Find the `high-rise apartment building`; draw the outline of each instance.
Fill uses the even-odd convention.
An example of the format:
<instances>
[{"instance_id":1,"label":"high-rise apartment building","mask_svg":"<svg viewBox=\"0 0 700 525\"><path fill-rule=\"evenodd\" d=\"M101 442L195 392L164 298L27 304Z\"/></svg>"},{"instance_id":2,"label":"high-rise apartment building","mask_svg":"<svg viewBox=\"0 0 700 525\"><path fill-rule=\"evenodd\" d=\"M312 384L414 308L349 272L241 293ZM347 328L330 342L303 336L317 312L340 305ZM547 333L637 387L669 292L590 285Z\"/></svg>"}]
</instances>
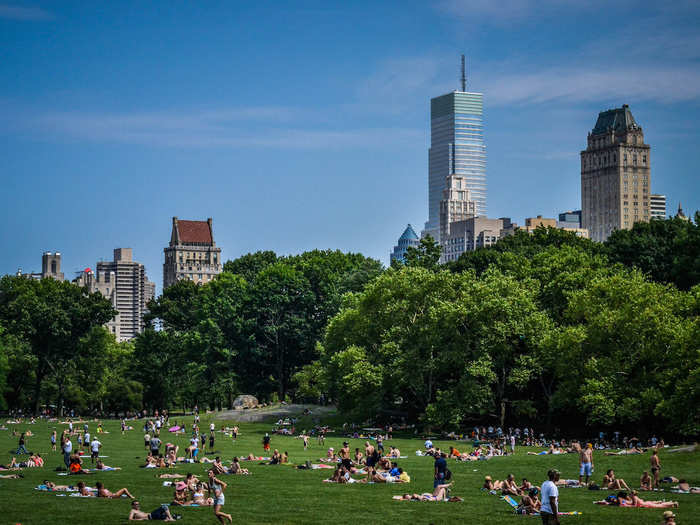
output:
<instances>
[{"instance_id":1,"label":"high-rise apartment building","mask_svg":"<svg viewBox=\"0 0 700 525\"><path fill-rule=\"evenodd\" d=\"M429 234L440 242L440 204L450 176L457 176L464 185L474 203L474 215L486 215L486 148L483 135L483 94L466 92L463 79L463 91L456 91L431 99L431 143L429 151L428 218L422 235Z\"/></svg>"},{"instance_id":2,"label":"high-rise apartment building","mask_svg":"<svg viewBox=\"0 0 700 525\"><path fill-rule=\"evenodd\" d=\"M666 196L658 194L650 194L650 214L652 219L656 218L662 220L666 218Z\"/></svg>"},{"instance_id":3,"label":"high-rise apartment building","mask_svg":"<svg viewBox=\"0 0 700 525\"><path fill-rule=\"evenodd\" d=\"M574 211L567 211L558 215L557 227L564 228L581 228L581 210L576 210Z\"/></svg>"},{"instance_id":4,"label":"high-rise apartment building","mask_svg":"<svg viewBox=\"0 0 700 525\"><path fill-rule=\"evenodd\" d=\"M106 324L108 330L113 333L118 341L130 340L143 330L144 326L143 317L147 310L147 304L155 295L155 284L149 281L143 264L133 261L132 248L116 248L114 252L114 261L101 261L97 263L95 273L88 267L74 280L76 284L87 287L92 292L99 292L112 303L113 307L118 311L117 316Z\"/></svg>"},{"instance_id":5,"label":"high-rise apartment building","mask_svg":"<svg viewBox=\"0 0 700 525\"><path fill-rule=\"evenodd\" d=\"M165 257L163 268L163 288L165 289L179 280L191 280L201 285L214 279L222 270L221 249L216 246L213 235L212 219L208 217L207 221L200 221L180 220L173 216L171 238L169 246L164 249Z\"/></svg>"},{"instance_id":6,"label":"high-rise apartment building","mask_svg":"<svg viewBox=\"0 0 700 525\"><path fill-rule=\"evenodd\" d=\"M650 189L651 185L650 158L650 146L645 144L642 128L636 123L628 106L600 112L594 129L588 134L587 149L581 153L582 227L588 230L591 239L602 242L616 229L631 228L635 222L650 220Z\"/></svg>"},{"instance_id":7,"label":"high-rise apartment building","mask_svg":"<svg viewBox=\"0 0 700 525\"><path fill-rule=\"evenodd\" d=\"M396 246L394 246L393 250L390 254L390 261L397 260L404 263L406 251L409 247L416 247L420 245L420 241L418 236L410 224L408 224L405 230L399 238Z\"/></svg>"}]
</instances>

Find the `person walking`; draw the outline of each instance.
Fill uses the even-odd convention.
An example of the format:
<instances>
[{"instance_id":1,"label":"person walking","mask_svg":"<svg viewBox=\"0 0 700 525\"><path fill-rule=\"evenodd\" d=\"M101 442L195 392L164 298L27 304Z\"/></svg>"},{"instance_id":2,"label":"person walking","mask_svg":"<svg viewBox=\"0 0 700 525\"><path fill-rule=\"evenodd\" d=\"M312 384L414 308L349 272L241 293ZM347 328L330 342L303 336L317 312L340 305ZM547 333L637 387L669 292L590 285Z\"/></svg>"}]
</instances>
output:
<instances>
[{"instance_id":1,"label":"person walking","mask_svg":"<svg viewBox=\"0 0 700 525\"><path fill-rule=\"evenodd\" d=\"M51 435L50 439L51 443L52 451L56 451L57 449L57 432L54 430Z\"/></svg>"},{"instance_id":2,"label":"person walking","mask_svg":"<svg viewBox=\"0 0 700 525\"><path fill-rule=\"evenodd\" d=\"M446 459L447 455L443 452L438 455L436 455L434 465L434 488L444 483L446 471L447 471L447 463Z\"/></svg>"},{"instance_id":3,"label":"person walking","mask_svg":"<svg viewBox=\"0 0 700 525\"><path fill-rule=\"evenodd\" d=\"M27 450L25 445L26 443L25 439L26 433L22 432L19 438L18 445L18 447L16 453L17 455L22 454L30 454Z\"/></svg>"},{"instance_id":4,"label":"person walking","mask_svg":"<svg viewBox=\"0 0 700 525\"><path fill-rule=\"evenodd\" d=\"M555 469L548 470L548 479L541 485L541 506L540 513L543 525L559 525L558 510L558 490L556 483L559 479L560 475L559 471Z\"/></svg>"},{"instance_id":5,"label":"person walking","mask_svg":"<svg viewBox=\"0 0 700 525\"><path fill-rule=\"evenodd\" d=\"M227 520L232 524L232 516L223 512L222 508L225 503L225 498L224 491L227 486L227 484L217 479L213 469L208 471L208 485L211 497L213 498L214 502L213 506L214 514L219 521L223 524Z\"/></svg>"},{"instance_id":6,"label":"person walking","mask_svg":"<svg viewBox=\"0 0 700 525\"><path fill-rule=\"evenodd\" d=\"M585 482L587 486L590 476L592 475L593 469L593 452L592 443L588 443L586 447L580 451L580 466L579 483L581 483L585 474Z\"/></svg>"},{"instance_id":7,"label":"person walking","mask_svg":"<svg viewBox=\"0 0 700 525\"><path fill-rule=\"evenodd\" d=\"M94 464L96 460L100 459L99 458L99 451L102 446L101 442L100 442L95 436L91 442L90 441L91 457L91 463Z\"/></svg>"}]
</instances>

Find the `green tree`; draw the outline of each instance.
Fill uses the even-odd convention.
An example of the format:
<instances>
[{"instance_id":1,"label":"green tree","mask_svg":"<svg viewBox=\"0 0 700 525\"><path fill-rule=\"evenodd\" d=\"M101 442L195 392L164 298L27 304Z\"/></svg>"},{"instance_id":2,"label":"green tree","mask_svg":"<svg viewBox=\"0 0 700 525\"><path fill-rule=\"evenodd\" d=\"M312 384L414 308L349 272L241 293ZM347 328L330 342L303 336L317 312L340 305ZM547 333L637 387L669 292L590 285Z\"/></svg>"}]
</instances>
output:
<instances>
[{"instance_id":1,"label":"green tree","mask_svg":"<svg viewBox=\"0 0 700 525\"><path fill-rule=\"evenodd\" d=\"M254 253L249 253L234 260L226 261L223 267L223 271L225 272L239 275L244 278L247 282L252 283L260 272L277 261L278 258L274 251L259 251Z\"/></svg>"},{"instance_id":2,"label":"green tree","mask_svg":"<svg viewBox=\"0 0 700 525\"><path fill-rule=\"evenodd\" d=\"M665 283L674 283L679 289L688 290L693 286L700 283L700 213L696 213L695 223L679 218L661 220L655 219L649 222L636 222L631 229L622 229L614 231L605 243L604 248L611 261L621 263L629 267L636 267L655 281Z\"/></svg>"},{"instance_id":3,"label":"green tree","mask_svg":"<svg viewBox=\"0 0 700 525\"><path fill-rule=\"evenodd\" d=\"M432 236L428 235L420 239L420 244L416 247L411 246L407 248L406 253L404 258L406 266L413 267L419 267L434 271L438 269L439 262L442 252L440 245Z\"/></svg>"},{"instance_id":4,"label":"green tree","mask_svg":"<svg viewBox=\"0 0 700 525\"><path fill-rule=\"evenodd\" d=\"M34 372L35 378L33 405L34 413L38 413L42 383L50 375L58 385L59 409L62 410L64 388L68 376L73 370L76 347L81 339L87 335L93 327L103 325L117 314L109 302L98 293L92 294L68 282L59 282L52 279L31 280L21 277L7 276L0 279L0 317L9 332L18 336L28 343L28 349L36 360Z\"/></svg>"}]
</instances>

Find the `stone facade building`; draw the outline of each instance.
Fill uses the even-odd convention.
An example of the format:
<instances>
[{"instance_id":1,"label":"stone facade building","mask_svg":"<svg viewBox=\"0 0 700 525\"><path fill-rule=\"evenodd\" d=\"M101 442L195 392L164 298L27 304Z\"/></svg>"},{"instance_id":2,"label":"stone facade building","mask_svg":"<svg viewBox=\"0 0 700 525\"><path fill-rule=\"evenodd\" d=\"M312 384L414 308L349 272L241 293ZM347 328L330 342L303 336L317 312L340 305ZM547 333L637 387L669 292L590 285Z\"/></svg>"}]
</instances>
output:
<instances>
[{"instance_id":1,"label":"stone facade building","mask_svg":"<svg viewBox=\"0 0 700 525\"><path fill-rule=\"evenodd\" d=\"M39 273L23 273L20 267L16 273L16 276L22 276L26 278L36 279L51 278L60 281L64 281L64 274L61 270L61 261L62 257L60 252L44 252L42 255L42 271Z\"/></svg>"},{"instance_id":2,"label":"stone facade building","mask_svg":"<svg viewBox=\"0 0 700 525\"><path fill-rule=\"evenodd\" d=\"M510 225L514 226L508 218L491 219L479 216L481 217L473 217L451 223L448 236L442 237L440 242L442 249L441 263L457 260L462 253L493 245L504 235L504 225L506 222Z\"/></svg>"},{"instance_id":3,"label":"stone facade building","mask_svg":"<svg viewBox=\"0 0 700 525\"><path fill-rule=\"evenodd\" d=\"M440 238L449 236L452 223L476 216L476 204L472 199L470 189L469 191L466 177L455 175L451 175L446 178L446 186L443 192L443 198L440 202Z\"/></svg>"},{"instance_id":4,"label":"stone facade building","mask_svg":"<svg viewBox=\"0 0 700 525\"><path fill-rule=\"evenodd\" d=\"M164 249L165 259L163 267L163 289L167 288L179 280L187 279L200 284L206 283L214 279L222 270L221 249L217 247L214 241L212 222L211 217L204 221L179 220L177 217L173 217L171 238L169 246Z\"/></svg>"},{"instance_id":5,"label":"stone facade building","mask_svg":"<svg viewBox=\"0 0 700 525\"><path fill-rule=\"evenodd\" d=\"M147 311L147 304L155 295L155 284L147 279L145 268L143 264L133 261L132 248L116 248L114 252L114 261L101 261L97 263L95 273L87 267L73 282L81 286L85 286L92 292L99 292L110 301L118 313L106 326L110 332L114 334L118 341L125 341L134 337L144 329L144 315Z\"/></svg>"},{"instance_id":6,"label":"stone facade building","mask_svg":"<svg viewBox=\"0 0 700 525\"><path fill-rule=\"evenodd\" d=\"M651 185L650 158L650 146L645 144L642 128L636 123L628 106L600 112L594 129L588 134L587 149L581 153L582 227L588 230L591 239L602 242L616 229L630 229L635 222L650 221L650 189Z\"/></svg>"}]
</instances>

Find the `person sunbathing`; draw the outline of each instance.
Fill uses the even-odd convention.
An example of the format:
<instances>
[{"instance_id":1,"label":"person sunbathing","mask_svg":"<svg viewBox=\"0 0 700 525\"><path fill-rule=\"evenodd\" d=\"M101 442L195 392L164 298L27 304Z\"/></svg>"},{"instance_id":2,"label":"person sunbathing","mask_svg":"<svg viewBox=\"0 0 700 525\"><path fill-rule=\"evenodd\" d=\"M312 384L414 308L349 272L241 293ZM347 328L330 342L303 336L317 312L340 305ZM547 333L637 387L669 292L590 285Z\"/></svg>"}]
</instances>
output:
<instances>
[{"instance_id":1,"label":"person sunbathing","mask_svg":"<svg viewBox=\"0 0 700 525\"><path fill-rule=\"evenodd\" d=\"M487 475L485 478L484 484L482 488L483 488L489 491L494 491L501 490L503 485L503 482L498 480L494 481L493 482L492 477Z\"/></svg>"},{"instance_id":2,"label":"person sunbathing","mask_svg":"<svg viewBox=\"0 0 700 525\"><path fill-rule=\"evenodd\" d=\"M89 489L85 484L85 483L81 481L77 483L77 486L78 492L81 496L88 497L95 497L96 495L94 491Z\"/></svg>"},{"instance_id":3,"label":"person sunbathing","mask_svg":"<svg viewBox=\"0 0 700 525\"><path fill-rule=\"evenodd\" d=\"M603 478L602 483L603 487L612 490L625 490L629 491L631 490L623 478L616 478L613 469L609 469L606 474Z\"/></svg>"},{"instance_id":4,"label":"person sunbathing","mask_svg":"<svg viewBox=\"0 0 700 525\"><path fill-rule=\"evenodd\" d=\"M102 461L98 459L96 463L95 468L98 470L112 471L113 470L121 470L121 467L113 467L105 465Z\"/></svg>"},{"instance_id":5,"label":"person sunbathing","mask_svg":"<svg viewBox=\"0 0 700 525\"><path fill-rule=\"evenodd\" d=\"M162 479L171 479L184 478L185 476L181 474L171 473L163 473L165 474L160 474L158 477Z\"/></svg>"},{"instance_id":6,"label":"person sunbathing","mask_svg":"<svg viewBox=\"0 0 700 525\"><path fill-rule=\"evenodd\" d=\"M355 451L354 458L354 462L358 464L364 463L363 462L363 458L364 456L362 452L361 452L359 448L356 448Z\"/></svg>"},{"instance_id":7,"label":"person sunbathing","mask_svg":"<svg viewBox=\"0 0 700 525\"><path fill-rule=\"evenodd\" d=\"M98 497L113 499L121 498L122 495L126 495L129 499L134 499L130 492L125 488L120 489L116 492L112 492L105 488L101 482L96 482L97 494Z\"/></svg>"},{"instance_id":8,"label":"person sunbathing","mask_svg":"<svg viewBox=\"0 0 700 525\"><path fill-rule=\"evenodd\" d=\"M196 484L195 490L192 494L192 503L197 505L204 506L212 506L214 502L213 498L209 497L205 497L204 492L204 484L200 482Z\"/></svg>"},{"instance_id":9,"label":"person sunbathing","mask_svg":"<svg viewBox=\"0 0 700 525\"><path fill-rule=\"evenodd\" d=\"M510 473L506 480L502 484L501 490L503 496L508 495L521 496L522 492L517 485L514 480L514 475Z\"/></svg>"},{"instance_id":10,"label":"person sunbathing","mask_svg":"<svg viewBox=\"0 0 700 525\"><path fill-rule=\"evenodd\" d=\"M64 485L57 485L56 483L48 481L49 480L44 480L43 482L43 486L45 486L47 491L63 491L72 490L74 486Z\"/></svg>"},{"instance_id":11,"label":"person sunbathing","mask_svg":"<svg viewBox=\"0 0 700 525\"><path fill-rule=\"evenodd\" d=\"M630 506L646 508L678 508L678 502L672 501L662 501L644 500L639 497L637 491L633 490L630 495L631 496L621 498L619 494L627 495L624 493L619 493L618 497L621 506Z\"/></svg>"},{"instance_id":12,"label":"person sunbathing","mask_svg":"<svg viewBox=\"0 0 700 525\"><path fill-rule=\"evenodd\" d=\"M159 507L151 513L147 513L140 510L140 505L138 501L132 501L131 510L128 516L129 521L159 520L166 521L175 521L175 519L166 505Z\"/></svg>"},{"instance_id":13,"label":"person sunbathing","mask_svg":"<svg viewBox=\"0 0 700 525\"><path fill-rule=\"evenodd\" d=\"M684 479L680 479L677 486L672 489L680 492L694 494L700 494L700 488L696 487L691 487L688 482Z\"/></svg>"},{"instance_id":14,"label":"person sunbathing","mask_svg":"<svg viewBox=\"0 0 700 525\"><path fill-rule=\"evenodd\" d=\"M268 464L271 465L276 465L281 463L281 455L278 449L274 449L271 459Z\"/></svg>"},{"instance_id":15,"label":"person sunbathing","mask_svg":"<svg viewBox=\"0 0 700 525\"><path fill-rule=\"evenodd\" d=\"M228 471L232 474L243 475L247 475L249 474L249 470L241 467L238 457L234 457L230 467Z\"/></svg>"},{"instance_id":16,"label":"person sunbathing","mask_svg":"<svg viewBox=\"0 0 700 525\"><path fill-rule=\"evenodd\" d=\"M400 450L397 448L392 446L390 449L389 457L392 458L400 458Z\"/></svg>"},{"instance_id":17,"label":"person sunbathing","mask_svg":"<svg viewBox=\"0 0 700 525\"><path fill-rule=\"evenodd\" d=\"M285 464L289 462L289 456L287 451L286 451L281 455L280 462L281 464Z\"/></svg>"},{"instance_id":18,"label":"person sunbathing","mask_svg":"<svg viewBox=\"0 0 700 525\"><path fill-rule=\"evenodd\" d=\"M648 471L644 471L643 474L640 479L640 489L642 490L651 491L652 489L652 479L650 476Z\"/></svg>"},{"instance_id":19,"label":"person sunbathing","mask_svg":"<svg viewBox=\"0 0 700 525\"><path fill-rule=\"evenodd\" d=\"M642 454L645 450L641 448L635 447L627 449L625 449L621 450L617 452L604 452L605 457L606 456L610 456L631 455Z\"/></svg>"},{"instance_id":20,"label":"person sunbathing","mask_svg":"<svg viewBox=\"0 0 700 525\"><path fill-rule=\"evenodd\" d=\"M229 473L229 469L222 464L220 457L217 456L213 462L212 467L211 467L217 475L222 474L227 474Z\"/></svg>"},{"instance_id":21,"label":"person sunbathing","mask_svg":"<svg viewBox=\"0 0 700 525\"><path fill-rule=\"evenodd\" d=\"M539 490L533 487L528 490L528 492L523 494L522 498L521 503L518 507L517 512L523 514L534 514L540 511L541 503L538 496Z\"/></svg>"},{"instance_id":22,"label":"person sunbathing","mask_svg":"<svg viewBox=\"0 0 700 525\"><path fill-rule=\"evenodd\" d=\"M527 478L522 478L522 482L520 486L518 487L523 493L527 492L533 488L537 488L539 491L539 487L535 487Z\"/></svg>"},{"instance_id":23,"label":"person sunbathing","mask_svg":"<svg viewBox=\"0 0 700 525\"><path fill-rule=\"evenodd\" d=\"M184 506L192 504L192 501L189 500L186 493L187 485L184 481L180 481L175 484L175 490L173 500L171 505Z\"/></svg>"}]
</instances>

